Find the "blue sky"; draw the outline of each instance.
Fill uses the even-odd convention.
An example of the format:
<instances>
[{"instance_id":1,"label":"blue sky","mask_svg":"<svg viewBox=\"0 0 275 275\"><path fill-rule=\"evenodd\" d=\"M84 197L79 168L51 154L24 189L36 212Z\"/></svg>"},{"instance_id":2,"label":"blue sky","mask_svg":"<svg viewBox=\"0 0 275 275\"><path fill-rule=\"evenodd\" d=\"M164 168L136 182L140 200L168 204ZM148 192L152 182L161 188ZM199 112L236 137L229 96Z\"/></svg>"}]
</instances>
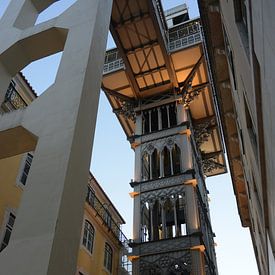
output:
<instances>
[{"instance_id":1,"label":"blue sky","mask_svg":"<svg viewBox=\"0 0 275 275\"><path fill-rule=\"evenodd\" d=\"M130 180L133 176L134 166L134 153L130 148L130 146L122 129L111 109L103 93L101 93L100 101L91 167L91 170L102 186L119 210L127 222L127 225L123 227L126 234L130 239L132 235L132 201L128 193L132 191L129 185ZM219 271L220 275L241 275L245 274L254 275L258 274L249 233L249 230L241 227L232 186L230 175L226 174L212 178L206 180L210 195L211 200L210 205L213 230L216 234L215 242L218 244L216 248ZM53 83L61 55L57 54L38 62L34 62L24 70L24 73L34 88L40 95L47 87ZM59 14L72 4L76 0L62 0L53 5L40 16L37 23L48 19ZM198 16L198 10L195 0L184 1L182 0L163 0L163 4L165 9L184 3L188 3L190 18ZM10 0L0 0L0 16L2 15ZM107 49L113 46L111 39L109 39Z\"/></svg>"}]
</instances>

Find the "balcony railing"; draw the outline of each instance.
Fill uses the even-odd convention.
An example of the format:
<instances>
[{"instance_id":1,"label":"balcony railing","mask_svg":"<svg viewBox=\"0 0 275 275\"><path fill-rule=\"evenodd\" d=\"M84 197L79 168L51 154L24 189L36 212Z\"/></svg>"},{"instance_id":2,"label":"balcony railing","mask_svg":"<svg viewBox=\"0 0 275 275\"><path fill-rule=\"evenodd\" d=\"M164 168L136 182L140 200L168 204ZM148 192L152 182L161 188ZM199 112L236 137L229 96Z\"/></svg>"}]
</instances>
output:
<instances>
[{"instance_id":1,"label":"balcony railing","mask_svg":"<svg viewBox=\"0 0 275 275\"><path fill-rule=\"evenodd\" d=\"M103 75L125 68L123 60L119 55L119 53L118 49L113 49L108 51L107 51L105 56L105 60L103 72Z\"/></svg>"},{"instance_id":2,"label":"balcony railing","mask_svg":"<svg viewBox=\"0 0 275 275\"><path fill-rule=\"evenodd\" d=\"M168 48L169 52L171 52L186 48L187 47L194 45L201 42L202 40L201 32L200 23L198 19L196 19L188 22L176 27L169 30L169 44Z\"/></svg>"},{"instance_id":3,"label":"balcony railing","mask_svg":"<svg viewBox=\"0 0 275 275\"><path fill-rule=\"evenodd\" d=\"M129 241L120 228L120 224L113 219L110 213L104 204L101 203L90 186L88 186L88 190L86 198L86 202L96 211L97 217L98 215L101 219L103 223L123 247L122 255L121 270L120 274L132 274L132 270L131 263L128 259L128 255L131 253L131 249L129 246Z\"/></svg>"},{"instance_id":4,"label":"balcony railing","mask_svg":"<svg viewBox=\"0 0 275 275\"><path fill-rule=\"evenodd\" d=\"M89 186L88 189L86 200L89 205L94 209L99 217L100 217L107 228L111 231L115 238L119 239L118 240L121 244L128 243L128 240L121 230L120 227L119 223L114 220L105 205L101 203L99 199L95 196L94 192Z\"/></svg>"},{"instance_id":5,"label":"balcony railing","mask_svg":"<svg viewBox=\"0 0 275 275\"><path fill-rule=\"evenodd\" d=\"M4 103L9 104L11 105L13 109L21 109L26 107L27 105L27 104L24 100L20 95L16 89L15 87L15 83L12 81L10 84L6 93Z\"/></svg>"}]
</instances>

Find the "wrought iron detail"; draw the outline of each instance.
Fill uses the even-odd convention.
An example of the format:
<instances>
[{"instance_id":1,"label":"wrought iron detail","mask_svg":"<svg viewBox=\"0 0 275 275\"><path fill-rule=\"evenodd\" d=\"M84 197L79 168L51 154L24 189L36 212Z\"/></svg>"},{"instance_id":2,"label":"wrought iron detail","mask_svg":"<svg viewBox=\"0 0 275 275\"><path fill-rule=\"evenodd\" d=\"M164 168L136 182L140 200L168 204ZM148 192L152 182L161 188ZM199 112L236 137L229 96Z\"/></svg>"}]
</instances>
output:
<instances>
[{"instance_id":1,"label":"wrought iron detail","mask_svg":"<svg viewBox=\"0 0 275 275\"><path fill-rule=\"evenodd\" d=\"M5 97L4 103L10 103L13 107L15 109L19 109L26 108L27 104L23 99L18 92L15 87L15 84L12 82L11 82L7 90Z\"/></svg>"},{"instance_id":2,"label":"wrought iron detail","mask_svg":"<svg viewBox=\"0 0 275 275\"><path fill-rule=\"evenodd\" d=\"M192 262L191 261L191 254L187 249L186 251L182 251L167 253L160 255L145 256L140 259L140 274L147 274L145 275L153 274L157 275L168 274L180 274L189 275L191 271Z\"/></svg>"},{"instance_id":3,"label":"wrought iron detail","mask_svg":"<svg viewBox=\"0 0 275 275\"><path fill-rule=\"evenodd\" d=\"M182 102L181 102L185 108L189 107L189 106L195 98L197 98L199 95L204 89L205 88L197 89L193 89L192 86L193 77L189 82L187 86L187 89L181 89L182 98Z\"/></svg>"},{"instance_id":4,"label":"wrought iron detail","mask_svg":"<svg viewBox=\"0 0 275 275\"><path fill-rule=\"evenodd\" d=\"M220 169L224 169L224 165L221 164L216 161L215 157L212 158L207 159L203 159L202 162L202 166L204 174L208 174L215 170Z\"/></svg>"},{"instance_id":5,"label":"wrought iron detail","mask_svg":"<svg viewBox=\"0 0 275 275\"><path fill-rule=\"evenodd\" d=\"M174 186L170 188L168 188L157 190L150 192L141 193L140 202L143 204L147 202L153 202L160 199L160 198L165 199L169 198L176 197L179 195L180 195L183 197L185 197L185 189L184 185L180 185L178 186Z\"/></svg>"},{"instance_id":6,"label":"wrought iron detail","mask_svg":"<svg viewBox=\"0 0 275 275\"><path fill-rule=\"evenodd\" d=\"M121 104L121 108L115 109L114 112L115 113L119 115L123 115L126 119L133 120L131 121L136 122L136 114L135 109L134 111L135 105L131 102L129 102L125 100L120 99L122 98L117 98L118 100Z\"/></svg>"},{"instance_id":7,"label":"wrought iron detail","mask_svg":"<svg viewBox=\"0 0 275 275\"><path fill-rule=\"evenodd\" d=\"M140 191L143 192L159 189L164 188L180 185L182 185L184 181L192 179L192 175L176 175L178 176L168 177L167 179L167 177L150 181L140 183Z\"/></svg>"},{"instance_id":8,"label":"wrought iron detail","mask_svg":"<svg viewBox=\"0 0 275 275\"><path fill-rule=\"evenodd\" d=\"M196 143L199 148L203 143L208 141L209 138L213 131L215 124L215 118L213 118L203 123L196 124L194 127L194 134Z\"/></svg>"}]
</instances>

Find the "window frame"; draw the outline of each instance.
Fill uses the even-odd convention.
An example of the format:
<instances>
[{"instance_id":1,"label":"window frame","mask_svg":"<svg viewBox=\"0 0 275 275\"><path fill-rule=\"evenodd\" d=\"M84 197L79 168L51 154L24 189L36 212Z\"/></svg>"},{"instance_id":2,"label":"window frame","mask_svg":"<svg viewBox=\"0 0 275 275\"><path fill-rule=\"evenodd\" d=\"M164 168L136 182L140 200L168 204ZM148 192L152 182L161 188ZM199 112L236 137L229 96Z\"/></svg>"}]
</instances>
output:
<instances>
[{"instance_id":1,"label":"window frame","mask_svg":"<svg viewBox=\"0 0 275 275\"><path fill-rule=\"evenodd\" d=\"M1 240L0 245L0 252L4 250L8 245L11 237L12 232L16 218L16 216L15 211L14 211L11 209L7 209L5 212L4 220L3 220L1 233L0 240ZM6 234L8 228L10 231L10 235L7 243L5 244L4 245L4 241ZM10 217L12 216L14 217L13 224L11 225L9 225ZM4 247L2 246L5 245Z\"/></svg>"},{"instance_id":2,"label":"window frame","mask_svg":"<svg viewBox=\"0 0 275 275\"><path fill-rule=\"evenodd\" d=\"M93 252L94 243L95 235L95 231L94 227L88 219L84 219L83 230L82 238L81 243L81 244L91 255ZM89 241L88 237L89 237L92 236L90 240L91 247L90 245L89 247ZM88 226L88 228L86 228L86 223ZM91 229L94 231L89 231L89 229Z\"/></svg>"},{"instance_id":3,"label":"window frame","mask_svg":"<svg viewBox=\"0 0 275 275\"><path fill-rule=\"evenodd\" d=\"M16 186L17 186L23 189L24 188L25 188L30 169L31 169L31 165L33 161L34 156L33 152L28 152L22 157L18 173L16 180ZM32 162L28 162L29 164L29 169L26 176L26 180L24 184L22 181L22 177L25 172L25 169L28 159L29 156L32 156L31 161Z\"/></svg>"},{"instance_id":4,"label":"window frame","mask_svg":"<svg viewBox=\"0 0 275 275\"><path fill-rule=\"evenodd\" d=\"M108 272L112 273L113 265L113 250L111 246L106 242L105 244L104 255L104 266Z\"/></svg>"}]
</instances>

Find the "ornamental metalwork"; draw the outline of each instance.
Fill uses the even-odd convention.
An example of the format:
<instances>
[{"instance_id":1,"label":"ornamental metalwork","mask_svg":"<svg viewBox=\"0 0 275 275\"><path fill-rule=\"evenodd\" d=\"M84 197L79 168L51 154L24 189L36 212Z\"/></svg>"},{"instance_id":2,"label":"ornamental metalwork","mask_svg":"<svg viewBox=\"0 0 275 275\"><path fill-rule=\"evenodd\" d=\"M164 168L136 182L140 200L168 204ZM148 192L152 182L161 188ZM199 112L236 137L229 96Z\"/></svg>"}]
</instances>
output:
<instances>
[{"instance_id":1,"label":"ornamental metalwork","mask_svg":"<svg viewBox=\"0 0 275 275\"><path fill-rule=\"evenodd\" d=\"M121 107L113 111L119 115L123 115L126 119L133 120L131 121L136 122L136 113L134 109L135 107L133 103L122 99L121 98L117 98L121 105Z\"/></svg>"},{"instance_id":2,"label":"ornamental metalwork","mask_svg":"<svg viewBox=\"0 0 275 275\"><path fill-rule=\"evenodd\" d=\"M5 96L5 100L4 103L10 103L14 108L15 109L19 109L26 108L27 104L20 95L16 89L13 82L11 82L8 88Z\"/></svg>"},{"instance_id":3,"label":"ornamental metalwork","mask_svg":"<svg viewBox=\"0 0 275 275\"><path fill-rule=\"evenodd\" d=\"M203 123L196 124L194 127L194 135L197 146L200 147L205 141L206 143L213 132L213 131L215 124L215 118L213 118Z\"/></svg>"},{"instance_id":4,"label":"ornamental metalwork","mask_svg":"<svg viewBox=\"0 0 275 275\"><path fill-rule=\"evenodd\" d=\"M120 224L116 222L113 218L105 205L101 203L101 202L96 196L93 190L88 186L88 190L86 198L86 202L96 211L97 217L98 215L101 219L103 223L107 227L109 231L111 231L114 236L120 243L124 245L128 245L128 240L121 230L120 228Z\"/></svg>"},{"instance_id":5,"label":"ornamental metalwork","mask_svg":"<svg viewBox=\"0 0 275 275\"><path fill-rule=\"evenodd\" d=\"M213 157L214 158L204 159L202 161L202 166L204 174L209 174L215 170L220 169L224 169L224 165L221 164L217 162L217 160Z\"/></svg>"},{"instance_id":6,"label":"ornamental metalwork","mask_svg":"<svg viewBox=\"0 0 275 275\"><path fill-rule=\"evenodd\" d=\"M158 274L162 275L171 274L180 274L189 275L191 271L191 256L189 251L182 251L178 252L173 252L168 254L166 253L158 255L146 256L141 258L140 261L140 273L143 274L152 274L156 275Z\"/></svg>"}]
</instances>

